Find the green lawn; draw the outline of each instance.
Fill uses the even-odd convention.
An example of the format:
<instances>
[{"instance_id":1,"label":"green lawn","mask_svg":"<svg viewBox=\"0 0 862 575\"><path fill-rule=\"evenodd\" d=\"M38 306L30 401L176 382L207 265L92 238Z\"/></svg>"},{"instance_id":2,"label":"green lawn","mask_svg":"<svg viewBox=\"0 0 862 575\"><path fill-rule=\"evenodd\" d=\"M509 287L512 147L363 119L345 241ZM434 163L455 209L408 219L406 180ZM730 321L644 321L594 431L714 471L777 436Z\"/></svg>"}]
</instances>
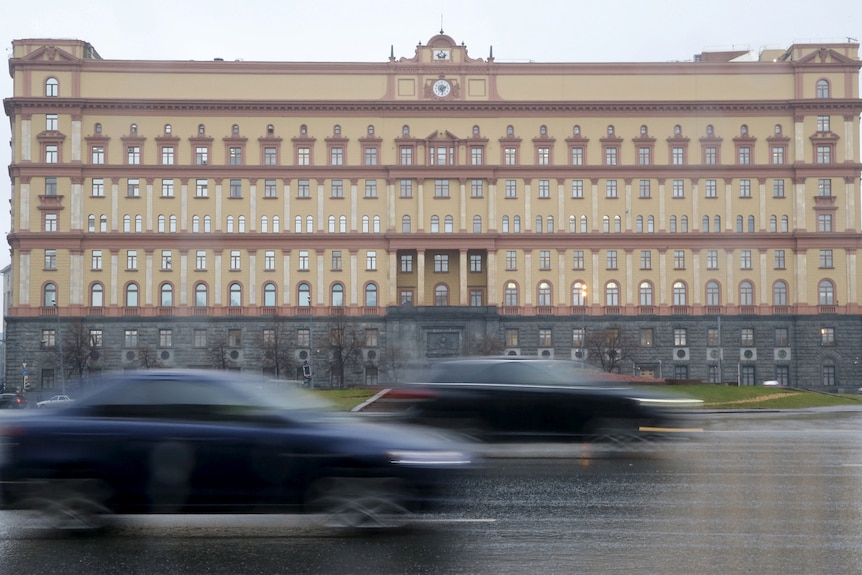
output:
<instances>
[{"instance_id":1,"label":"green lawn","mask_svg":"<svg viewBox=\"0 0 862 575\"><path fill-rule=\"evenodd\" d=\"M753 386L742 387L704 384L696 385L667 386L668 390L685 396L703 400L705 409L787 409L843 405L862 405L862 396L846 395L831 395L794 389ZM359 388L349 389L315 389L314 393L331 403L335 410L348 411L374 395L378 391Z\"/></svg>"}]
</instances>

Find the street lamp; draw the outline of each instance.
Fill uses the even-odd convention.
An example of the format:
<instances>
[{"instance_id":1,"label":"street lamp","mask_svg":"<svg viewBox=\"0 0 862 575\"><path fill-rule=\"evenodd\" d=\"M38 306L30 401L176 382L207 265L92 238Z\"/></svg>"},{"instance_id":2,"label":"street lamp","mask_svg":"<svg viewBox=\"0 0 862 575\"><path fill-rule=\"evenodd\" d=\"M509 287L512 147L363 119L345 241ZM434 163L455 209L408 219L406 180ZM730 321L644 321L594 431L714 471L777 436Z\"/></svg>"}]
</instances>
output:
<instances>
[{"instance_id":1,"label":"street lamp","mask_svg":"<svg viewBox=\"0 0 862 575\"><path fill-rule=\"evenodd\" d=\"M64 369L64 355L61 331L60 315L59 308L55 299L53 305L55 309L57 318L57 323L56 344L59 348L60 362L60 378L63 396L66 392Z\"/></svg>"}]
</instances>

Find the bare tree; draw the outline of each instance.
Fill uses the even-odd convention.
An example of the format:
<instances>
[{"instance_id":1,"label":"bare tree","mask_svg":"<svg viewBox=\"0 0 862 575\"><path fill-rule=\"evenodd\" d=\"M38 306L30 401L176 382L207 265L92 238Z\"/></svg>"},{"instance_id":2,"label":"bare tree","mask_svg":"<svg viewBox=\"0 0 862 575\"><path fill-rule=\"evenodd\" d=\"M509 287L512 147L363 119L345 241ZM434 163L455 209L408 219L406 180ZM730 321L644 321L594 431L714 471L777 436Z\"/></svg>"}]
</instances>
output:
<instances>
[{"instance_id":1,"label":"bare tree","mask_svg":"<svg viewBox=\"0 0 862 575\"><path fill-rule=\"evenodd\" d=\"M229 355L231 349L228 345L227 335L222 332L215 332L208 340L208 346L207 353L211 364L215 369L226 370L234 366L234 364Z\"/></svg>"},{"instance_id":2,"label":"bare tree","mask_svg":"<svg viewBox=\"0 0 862 575\"><path fill-rule=\"evenodd\" d=\"M634 342L631 335L623 330L619 324L612 324L603 329L588 334L586 338L586 345L589 355L588 361L599 367L604 371L610 373L620 373L622 364L627 361L632 360L634 349Z\"/></svg>"},{"instance_id":3,"label":"bare tree","mask_svg":"<svg viewBox=\"0 0 862 575\"><path fill-rule=\"evenodd\" d=\"M62 370L66 372L60 375L65 378L75 378L80 382L88 374L93 363L99 359L99 353L97 345L102 342L94 341L89 330L83 320L77 319L70 322L63 328L62 339L56 347L58 354L62 352Z\"/></svg>"},{"instance_id":4,"label":"bare tree","mask_svg":"<svg viewBox=\"0 0 862 575\"><path fill-rule=\"evenodd\" d=\"M342 389L345 385L345 373L347 368L362 367L361 347L364 342L364 334L355 321L341 313L332 316L327 325L329 332L329 336L323 347L331 357L330 370L333 384Z\"/></svg>"},{"instance_id":5,"label":"bare tree","mask_svg":"<svg viewBox=\"0 0 862 575\"><path fill-rule=\"evenodd\" d=\"M398 345L390 343L382 352L379 361L380 370L386 374L388 379L392 384L397 385L401 380L404 371L411 361L410 355L405 348Z\"/></svg>"},{"instance_id":6,"label":"bare tree","mask_svg":"<svg viewBox=\"0 0 862 575\"><path fill-rule=\"evenodd\" d=\"M471 337L466 340L465 345L464 354L470 356L488 356L501 355L505 352L505 347L503 343L499 338L488 334Z\"/></svg>"},{"instance_id":7,"label":"bare tree","mask_svg":"<svg viewBox=\"0 0 862 575\"><path fill-rule=\"evenodd\" d=\"M158 351L147 343L140 343L136 349L136 364L143 369L150 369L162 367L163 364L158 356Z\"/></svg>"},{"instance_id":8,"label":"bare tree","mask_svg":"<svg viewBox=\"0 0 862 575\"><path fill-rule=\"evenodd\" d=\"M260 351L262 356L261 362L264 369L271 369L276 379L294 376L296 365L294 358L294 345L295 337L282 322L273 322L265 326L262 331L255 339L255 344Z\"/></svg>"}]
</instances>

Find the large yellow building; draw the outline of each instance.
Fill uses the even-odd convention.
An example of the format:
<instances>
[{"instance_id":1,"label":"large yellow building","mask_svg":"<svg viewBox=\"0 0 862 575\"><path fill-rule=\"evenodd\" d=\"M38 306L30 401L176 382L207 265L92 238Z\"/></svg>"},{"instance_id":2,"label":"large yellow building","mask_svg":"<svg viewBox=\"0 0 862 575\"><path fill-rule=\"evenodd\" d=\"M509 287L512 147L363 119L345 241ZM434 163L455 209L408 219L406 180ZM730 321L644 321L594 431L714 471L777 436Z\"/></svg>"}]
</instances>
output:
<instances>
[{"instance_id":1,"label":"large yellow building","mask_svg":"<svg viewBox=\"0 0 862 575\"><path fill-rule=\"evenodd\" d=\"M12 126L10 267L6 271L6 380L45 391L103 370L158 364L274 372L270 343L283 337L297 358L311 358L318 379L334 372L328 343L334 324L362 335L347 382L383 380L385 356L418 360L462 354L472 342L497 341L506 353L597 360L590 333L614 333L623 372L749 384L773 379L792 386L862 386L862 284L857 256L860 245L860 112L858 43L798 44L782 51L701 53L691 61L666 63L506 63L474 56L441 32L409 56L381 62L124 61L104 59L87 42L50 39L15 40L9 66L15 89L4 105Z\"/></svg>"}]
</instances>

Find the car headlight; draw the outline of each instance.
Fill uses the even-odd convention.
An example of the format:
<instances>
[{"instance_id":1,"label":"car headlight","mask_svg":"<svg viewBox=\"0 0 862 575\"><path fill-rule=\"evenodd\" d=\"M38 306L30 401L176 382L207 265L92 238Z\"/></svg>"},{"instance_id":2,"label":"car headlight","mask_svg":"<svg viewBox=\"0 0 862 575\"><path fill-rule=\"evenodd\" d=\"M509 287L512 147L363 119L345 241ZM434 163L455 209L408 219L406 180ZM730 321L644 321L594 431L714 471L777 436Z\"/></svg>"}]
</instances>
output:
<instances>
[{"instance_id":1,"label":"car headlight","mask_svg":"<svg viewBox=\"0 0 862 575\"><path fill-rule=\"evenodd\" d=\"M399 450L397 451L390 451L386 453L390 463L398 465L421 466L461 466L471 464L471 458L465 453L458 451L430 451L408 450Z\"/></svg>"}]
</instances>

